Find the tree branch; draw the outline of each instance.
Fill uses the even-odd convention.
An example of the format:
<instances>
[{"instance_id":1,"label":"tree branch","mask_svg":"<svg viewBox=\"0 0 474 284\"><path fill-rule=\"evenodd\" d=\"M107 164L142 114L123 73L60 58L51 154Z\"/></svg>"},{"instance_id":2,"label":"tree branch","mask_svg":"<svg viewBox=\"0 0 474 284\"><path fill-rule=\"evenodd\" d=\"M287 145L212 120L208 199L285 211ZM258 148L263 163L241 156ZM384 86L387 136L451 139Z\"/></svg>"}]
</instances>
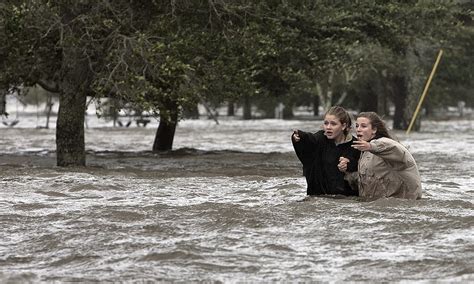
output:
<instances>
[{"instance_id":1,"label":"tree branch","mask_svg":"<svg viewBox=\"0 0 474 284\"><path fill-rule=\"evenodd\" d=\"M37 81L37 84L41 86L41 87L47 91L54 93L59 93L60 91L59 85L55 82L48 82L42 79L41 79Z\"/></svg>"}]
</instances>

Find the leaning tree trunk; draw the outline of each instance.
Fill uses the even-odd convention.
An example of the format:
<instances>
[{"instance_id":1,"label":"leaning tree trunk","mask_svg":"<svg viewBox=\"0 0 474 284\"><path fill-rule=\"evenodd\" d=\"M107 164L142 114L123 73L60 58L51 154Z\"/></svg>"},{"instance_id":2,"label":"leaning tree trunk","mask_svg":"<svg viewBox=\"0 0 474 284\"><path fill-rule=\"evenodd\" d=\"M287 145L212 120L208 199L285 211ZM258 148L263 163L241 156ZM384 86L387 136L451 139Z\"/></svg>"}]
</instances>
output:
<instances>
[{"instance_id":1,"label":"leaning tree trunk","mask_svg":"<svg viewBox=\"0 0 474 284\"><path fill-rule=\"evenodd\" d=\"M65 91L60 94L59 109L57 121L56 132L57 165L62 167L71 166L85 166L86 164L84 128L84 119L86 100L86 96L84 93L68 88L70 91Z\"/></svg>"},{"instance_id":2,"label":"leaning tree trunk","mask_svg":"<svg viewBox=\"0 0 474 284\"><path fill-rule=\"evenodd\" d=\"M155 152L172 150L173 143L175 132L177 126L178 112L178 107L176 103L168 103L168 110L164 110L169 113L169 117L165 117L161 116L158 129L156 133L155 139L152 151ZM161 111L160 111L160 113L165 113Z\"/></svg>"}]
</instances>

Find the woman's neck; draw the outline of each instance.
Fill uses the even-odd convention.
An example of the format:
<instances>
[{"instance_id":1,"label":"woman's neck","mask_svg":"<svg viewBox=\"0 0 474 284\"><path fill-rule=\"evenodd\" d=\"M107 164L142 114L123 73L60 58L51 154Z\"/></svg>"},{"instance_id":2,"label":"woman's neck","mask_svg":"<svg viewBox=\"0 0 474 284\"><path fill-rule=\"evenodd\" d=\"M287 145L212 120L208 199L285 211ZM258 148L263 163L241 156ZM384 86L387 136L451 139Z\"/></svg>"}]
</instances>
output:
<instances>
[{"instance_id":1,"label":"woman's neck","mask_svg":"<svg viewBox=\"0 0 474 284\"><path fill-rule=\"evenodd\" d=\"M335 144L337 145L342 143L345 142L346 136L345 134L342 134L340 135L334 139Z\"/></svg>"}]
</instances>

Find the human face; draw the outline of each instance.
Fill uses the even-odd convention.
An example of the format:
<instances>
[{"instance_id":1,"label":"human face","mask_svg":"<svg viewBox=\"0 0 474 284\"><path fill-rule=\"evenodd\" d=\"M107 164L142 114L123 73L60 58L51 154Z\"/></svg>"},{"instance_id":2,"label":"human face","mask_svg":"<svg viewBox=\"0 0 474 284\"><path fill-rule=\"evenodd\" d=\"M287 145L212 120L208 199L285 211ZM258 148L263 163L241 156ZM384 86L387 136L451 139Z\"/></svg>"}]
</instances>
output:
<instances>
[{"instance_id":1,"label":"human face","mask_svg":"<svg viewBox=\"0 0 474 284\"><path fill-rule=\"evenodd\" d=\"M336 141L337 142L341 142L344 140L345 136L343 132L346 128L346 123L342 124L338 118L336 116L332 115L326 115L324 121L324 133L328 139L332 139Z\"/></svg>"},{"instance_id":2,"label":"human face","mask_svg":"<svg viewBox=\"0 0 474 284\"><path fill-rule=\"evenodd\" d=\"M358 117L356 121L356 130L357 136L359 140L368 141L375 137L375 136L377 129L372 127L371 121L368 118L364 117Z\"/></svg>"}]
</instances>

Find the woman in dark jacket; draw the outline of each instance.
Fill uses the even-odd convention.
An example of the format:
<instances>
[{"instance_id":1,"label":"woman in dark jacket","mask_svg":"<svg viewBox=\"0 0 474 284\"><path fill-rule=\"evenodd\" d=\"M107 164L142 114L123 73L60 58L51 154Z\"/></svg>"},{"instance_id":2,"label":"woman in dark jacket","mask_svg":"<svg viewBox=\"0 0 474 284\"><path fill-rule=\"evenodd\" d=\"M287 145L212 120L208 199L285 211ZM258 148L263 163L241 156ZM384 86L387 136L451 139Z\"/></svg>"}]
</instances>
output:
<instances>
[{"instance_id":1,"label":"woman in dark jacket","mask_svg":"<svg viewBox=\"0 0 474 284\"><path fill-rule=\"evenodd\" d=\"M350 134L351 122L350 114L343 108L335 105L325 114L323 130L313 133L306 132L299 130L294 131L292 137L292 141L296 154L303 166L303 173L307 182L307 195L336 195L357 196L358 192L357 188L352 188L350 184L344 178L345 172L352 172L357 171L360 154L361 152L351 147L352 143L358 139ZM343 164L339 162L345 160Z\"/></svg>"}]
</instances>

